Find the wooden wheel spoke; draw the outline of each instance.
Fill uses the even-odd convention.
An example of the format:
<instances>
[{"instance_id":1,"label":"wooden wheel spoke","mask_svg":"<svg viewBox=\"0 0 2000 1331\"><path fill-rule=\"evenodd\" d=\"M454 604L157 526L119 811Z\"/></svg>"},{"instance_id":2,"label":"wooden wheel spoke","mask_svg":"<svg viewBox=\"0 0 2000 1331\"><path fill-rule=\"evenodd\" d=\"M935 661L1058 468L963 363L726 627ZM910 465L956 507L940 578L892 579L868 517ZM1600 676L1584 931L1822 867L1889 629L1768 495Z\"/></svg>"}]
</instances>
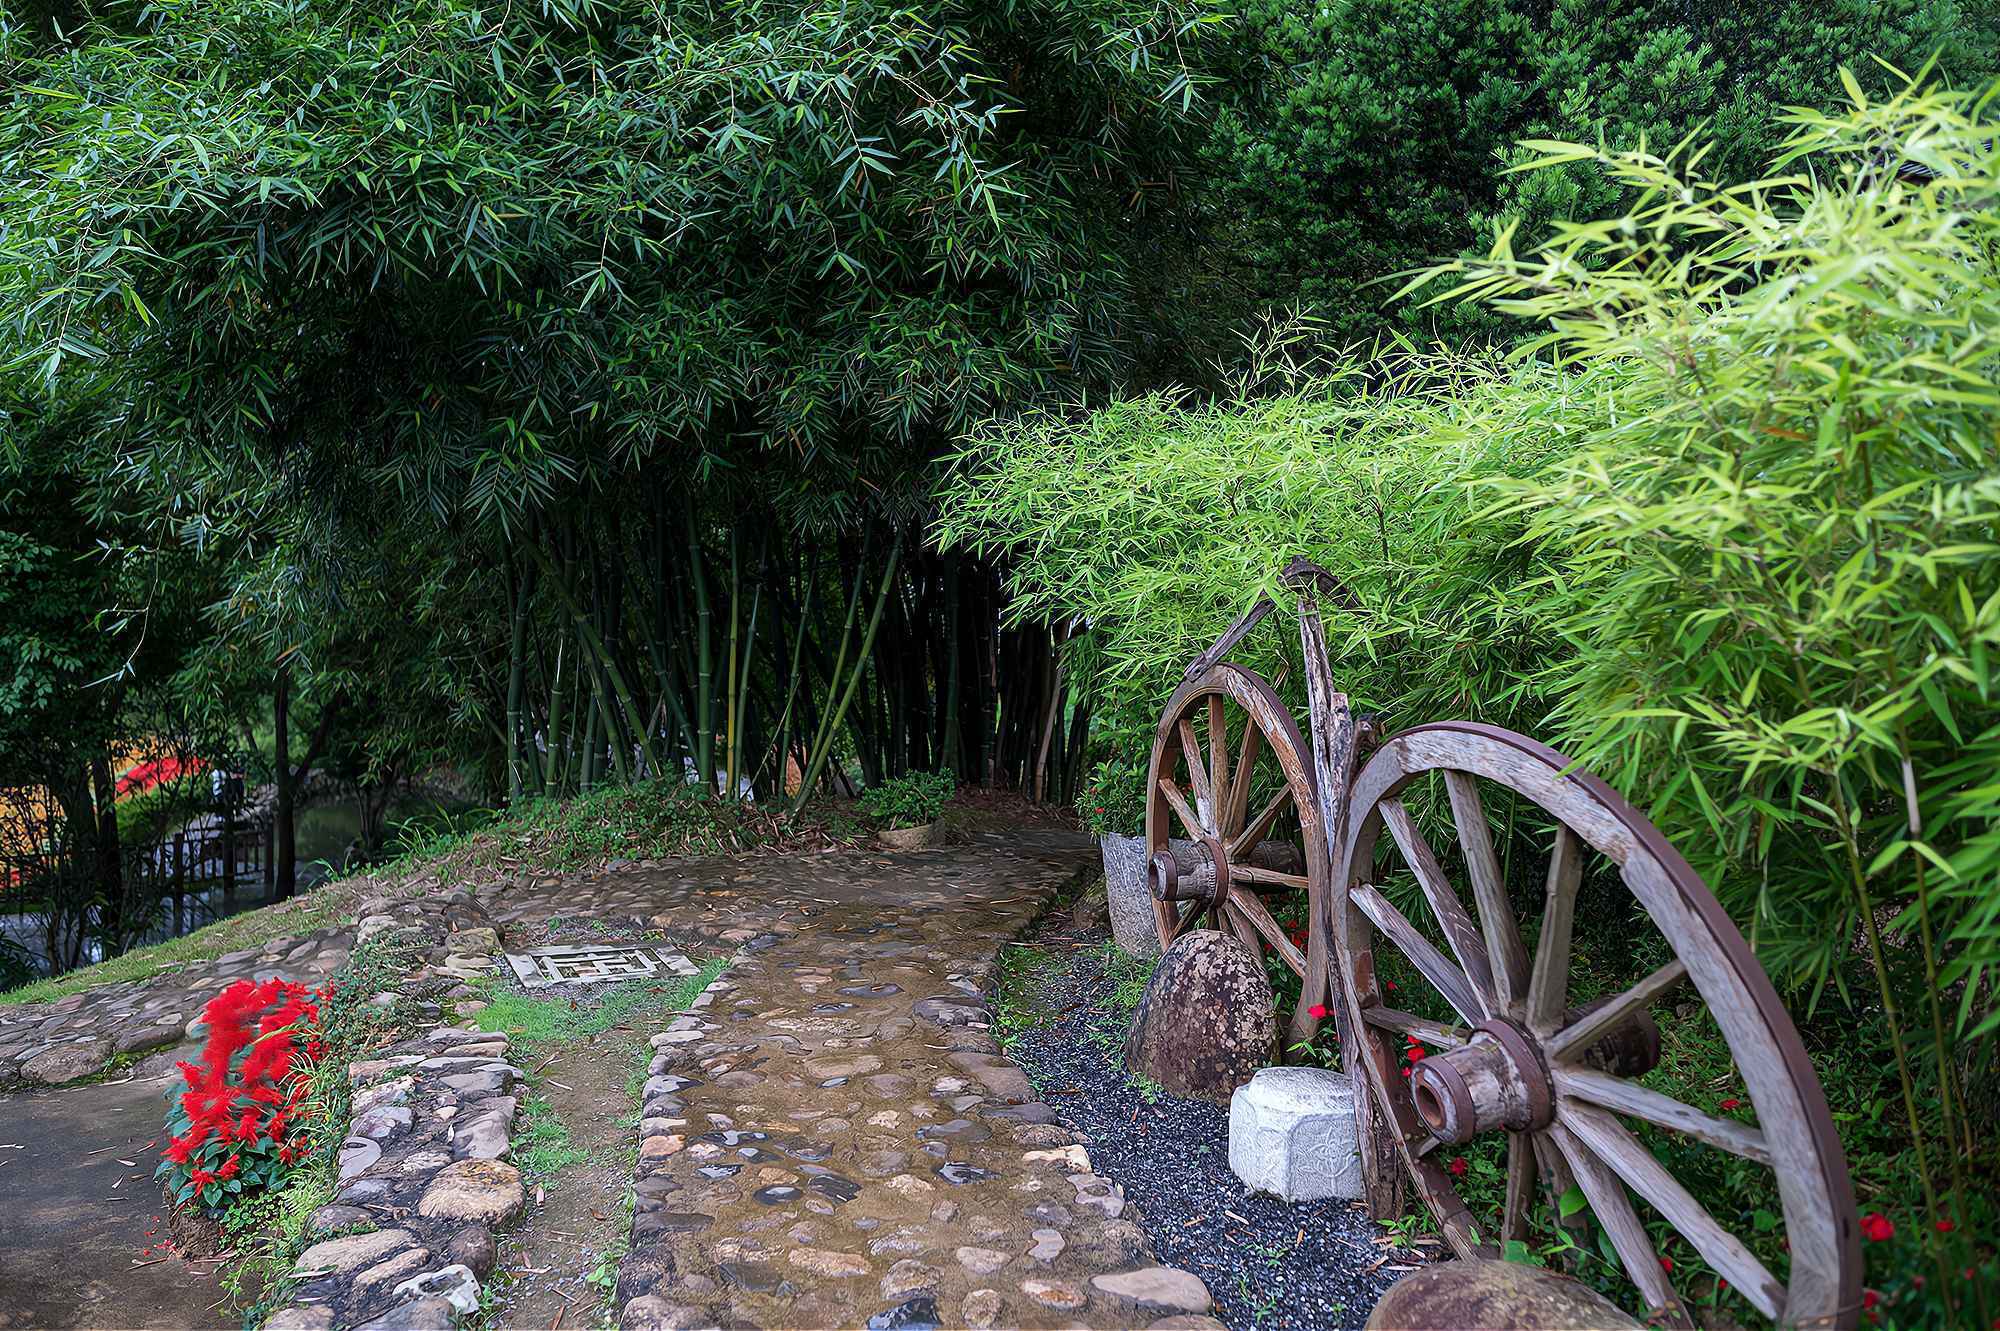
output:
<instances>
[{"instance_id":1,"label":"wooden wheel spoke","mask_svg":"<svg viewBox=\"0 0 2000 1331\"><path fill-rule=\"evenodd\" d=\"M1226 849L1232 860L1244 859L1264 838L1276 817L1291 800L1292 794L1290 786L1286 784L1271 798L1250 823L1228 842Z\"/></svg>"},{"instance_id":2,"label":"wooden wheel spoke","mask_svg":"<svg viewBox=\"0 0 2000 1331\"><path fill-rule=\"evenodd\" d=\"M1190 783L1198 807L1206 806L1213 818L1215 806L1208 773L1201 756L1200 748L1191 723L1184 715L1178 722L1178 735L1188 769ZM1198 840L1210 830L1198 819L1194 819L1190 835Z\"/></svg>"},{"instance_id":3,"label":"wooden wheel spoke","mask_svg":"<svg viewBox=\"0 0 2000 1331\"><path fill-rule=\"evenodd\" d=\"M1198 841L1206 834L1194 810L1189 807L1185 797L1178 786L1170 777L1161 776L1158 783L1160 791L1181 822L1189 838Z\"/></svg>"},{"instance_id":4,"label":"wooden wheel spoke","mask_svg":"<svg viewBox=\"0 0 2000 1331\"><path fill-rule=\"evenodd\" d=\"M1585 1014L1550 1038L1546 1046L1547 1058L1554 1061L1588 1046L1602 1034L1628 1017L1642 1010L1687 976L1687 967L1677 959L1661 967L1627 990Z\"/></svg>"},{"instance_id":5,"label":"wooden wheel spoke","mask_svg":"<svg viewBox=\"0 0 2000 1331\"><path fill-rule=\"evenodd\" d=\"M1349 897L1377 928L1387 935L1468 1024L1476 1024L1485 1018L1484 1008L1464 974L1427 939L1373 886L1363 884L1352 889Z\"/></svg>"},{"instance_id":6,"label":"wooden wheel spoke","mask_svg":"<svg viewBox=\"0 0 2000 1331\"><path fill-rule=\"evenodd\" d=\"M1306 969L1306 957L1290 940L1283 929L1255 895L1232 887L1229 902L1230 907L1245 919L1249 924L1280 956L1294 972L1303 976Z\"/></svg>"},{"instance_id":7,"label":"wooden wheel spoke","mask_svg":"<svg viewBox=\"0 0 2000 1331\"><path fill-rule=\"evenodd\" d=\"M1246 713L1244 730L1232 781L1232 807L1229 828L1241 829L1251 795L1252 776L1263 739L1262 732L1254 717ZM1232 855L1238 853L1232 848Z\"/></svg>"},{"instance_id":8,"label":"wooden wheel spoke","mask_svg":"<svg viewBox=\"0 0 2000 1331\"><path fill-rule=\"evenodd\" d=\"M1474 777L1462 771L1447 769L1442 772L1484 933L1486 949L1500 1009L1508 1009L1525 998L1528 972L1527 957L1507 894Z\"/></svg>"},{"instance_id":9,"label":"wooden wheel spoke","mask_svg":"<svg viewBox=\"0 0 2000 1331\"><path fill-rule=\"evenodd\" d=\"M1582 849L1580 840L1568 826L1558 823L1548 869L1543 920L1528 987L1526 1020L1531 1030L1542 1037L1552 1033L1564 1013L1576 897L1581 875Z\"/></svg>"},{"instance_id":10,"label":"wooden wheel spoke","mask_svg":"<svg viewBox=\"0 0 2000 1331\"><path fill-rule=\"evenodd\" d=\"M1551 1072L1559 1095L1613 1110L1696 1139L1730 1153L1770 1166L1774 1161L1768 1143L1760 1128L1732 1120L1717 1118L1630 1080L1569 1065L1556 1065Z\"/></svg>"},{"instance_id":11,"label":"wooden wheel spoke","mask_svg":"<svg viewBox=\"0 0 2000 1331\"><path fill-rule=\"evenodd\" d=\"M1529 1215L1536 1191L1537 1171L1532 1141L1526 1133L1509 1132L1507 1174L1502 1233L1503 1242L1511 1240L1526 1241L1529 1230Z\"/></svg>"},{"instance_id":12,"label":"wooden wheel spoke","mask_svg":"<svg viewBox=\"0 0 2000 1331\"><path fill-rule=\"evenodd\" d=\"M1482 1016L1495 1015L1505 1008L1497 996L1484 938L1454 891L1429 846L1400 800L1384 799L1379 806L1386 826L1417 880L1445 938L1464 973L1483 1004Z\"/></svg>"},{"instance_id":13,"label":"wooden wheel spoke","mask_svg":"<svg viewBox=\"0 0 2000 1331\"><path fill-rule=\"evenodd\" d=\"M1426 1044L1438 1048L1448 1048L1463 1045L1470 1039L1471 1031L1466 1028L1429 1020L1400 1010L1373 1004L1360 1010L1363 1021L1373 1026L1417 1037Z\"/></svg>"},{"instance_id":14,"label":"wooden wheel spoke","mask_svg":"<svg viewBox=\"0 0 2000 1331\"><path fill-rule=\"evenodd\" d=\"M1234 803L1231 791L1227 739L1226 712L1222 694L1211 694L1208 703L1210 764L1209 775L1211 788L1213 829L1217 837L1225 837L1228 830L1228 818Z\"/></svg>"},{"instance_id":15,"label":"wooden wheel spoke","mask_svg":"<svg viewBox=\"0 0 2000 1331\"><path fill-rule=\"evenodd\" d=\"M1168 909L1177 912L1172 930L1172 937L1177 938L1188 930L1201 916L1203 909L1200 903L1194 903L1183 910L1183 902L1165 903Z\"/></svg>"},{"instance_id":16,"label":"wooden wheel spoke","mask_svg":"<svg viewBox=\"0 0 2000 1331\"><path fill-rule=\"evenodd\" d=\"M1607 1111L1573 1103L1565 1108L1564 1123L1585 1146L1669 1221L1703 1258L1766 1316L1775 1320L1781 1316L1785 1289L1736 1236L1723 1228L1655 1157Z\"/></svg>"},{"instance_id":17,"label":"wooden wheel spoke","mask_svg":"<svg viewBox=\"0 0 2000 1331\"><path fill-rule=\"evenodd\" d=\"M1233 880L1263 883L1298 890L1307 890L1310 884L1307 875L1284 872L1252 864L1231 862L1230 873Z\"/></svg>"},{"instance_id":18,"label":"wooden wheel spoke","mask_svg":"<svg viewBox=\"0 0 2000 1331\"><path fill-rule=\"evenodd\" d=\"M1550 1126L1548 1132L1571 1167L1598 1223L1604 1226L1628 1276L1639 1291L1656 1323L1679 1328L1692 1328L1693 1324L1667 1281L1656 1250L1618 1177L1593 1153L1559 1123Z\"/></svg>"}]
</instances>

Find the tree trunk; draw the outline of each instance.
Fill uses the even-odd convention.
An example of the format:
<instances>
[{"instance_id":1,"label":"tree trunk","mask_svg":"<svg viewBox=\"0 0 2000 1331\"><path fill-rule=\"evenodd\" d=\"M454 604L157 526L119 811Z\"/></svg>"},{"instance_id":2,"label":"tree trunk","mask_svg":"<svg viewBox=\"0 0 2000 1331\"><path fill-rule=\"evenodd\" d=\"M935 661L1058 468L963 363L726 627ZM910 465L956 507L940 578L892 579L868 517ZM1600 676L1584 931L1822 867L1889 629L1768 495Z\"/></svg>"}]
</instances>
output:
<instances>
[{"instance_id":1,"label":"tree trunk","mask_svg":"<svg viewBox=\"0 0 2000 1331\"><path fill-rule=\"evenodd\" d=\"M274 799L273 812L275 845L273 881L273 898L279 900L290 898L296 890L296 836L294 798L289 749L289 712L291 697L291 674L289 665L280 665L274 683Z\"/></svg>"},{"instance_id":2,"label":"tree trunk","mask_svg":"<svg viewBox=\"0 0 2000 1331\"><path fill-rule=\"evenodd\" d=\"M126 897L123 879L116 809L116 789L109 763L109 755L100 747L93 754L91 763L95 824L94 875L96 891L103 901L101 921L108 956L114 947L121 952L127 927L125 917Z\"/></svg>"}]
</instances>

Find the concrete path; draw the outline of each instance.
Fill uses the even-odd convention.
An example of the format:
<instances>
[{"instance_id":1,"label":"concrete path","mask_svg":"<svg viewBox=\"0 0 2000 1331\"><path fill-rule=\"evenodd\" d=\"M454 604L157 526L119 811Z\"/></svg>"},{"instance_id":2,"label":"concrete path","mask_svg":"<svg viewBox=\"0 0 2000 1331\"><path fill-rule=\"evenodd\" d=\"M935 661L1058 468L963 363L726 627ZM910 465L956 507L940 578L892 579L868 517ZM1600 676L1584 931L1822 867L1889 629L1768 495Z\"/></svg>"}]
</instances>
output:
<instances>
[{"instance_id":1,"label":"concrete path","mask_svg":"<svg viewBox=\"0 0 2000 1331\"><path fill-rule=\"evenodd\" d=\"M1117 1186L1091 1171L1088 1146L1062 1127L990 1036L983 996L993 988L1000 945L1020 935L1057 891L1093 864L1095 845L1071 834L1028 833L994 837L974 846L895 854L845 854L614 872L591 881L516 891L491 907L504 936L559 916L588 915L614 937L622 925L742 947L743 955L697 1010L658 1034L639 1127L632 1240L613 1301L624 1327L1207 1326L1208 1294L1194 1276L1157 1265Z\"/></svg>"},{"instance_id":2,"label":"concrete path","mask_svg":"<svg viewBox=\"0 0 2000 1331\"><path fill-rule=\"evenodd\" d=\"M19 1094L0 1100L0 1328L201 1328L239 1325L241 1320L215 1308L222 1296L214 1276L216 1263L189 1263L168 1251L160 1192L152 1176L158 1157L165 1089L172 1076L166 1075Z\"/></svg>"}]
</instances>

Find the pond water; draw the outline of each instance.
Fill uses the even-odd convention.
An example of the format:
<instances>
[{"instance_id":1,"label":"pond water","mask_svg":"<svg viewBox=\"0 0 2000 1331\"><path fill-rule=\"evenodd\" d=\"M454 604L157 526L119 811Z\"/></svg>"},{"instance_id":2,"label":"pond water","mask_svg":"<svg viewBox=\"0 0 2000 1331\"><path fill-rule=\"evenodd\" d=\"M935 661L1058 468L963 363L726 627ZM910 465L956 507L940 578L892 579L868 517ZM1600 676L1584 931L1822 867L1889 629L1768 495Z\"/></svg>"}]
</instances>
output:
<instances>
[{"instance_id":1,"label":"pond water","mask_svg":"<svg viewBox=\"0 0 2000 1331\"><path fill-rule=\"evenodd\" d=\"M361 834L360 810L351 798L317 802L296 814L297 887L306 891L335 873L348 848ZM162 901L139 944L152 944L184 934L230 915L266 904L270 899L263 886L261 867L245 863L240 869L237 892L227 896L220 886L185 893L177 916L172 900ZM34 967L38 973L47 973L48 957L44 918L35 914L0 914L0 947ZM425 821L462 813L472 805L412 797L391 802L387 818L391 837L397 824L411 819ZM102 960L102 946L86 941L82 952L86 962ZM210 866L219 878L220 866Z\"/></svg>"}]
</instances>

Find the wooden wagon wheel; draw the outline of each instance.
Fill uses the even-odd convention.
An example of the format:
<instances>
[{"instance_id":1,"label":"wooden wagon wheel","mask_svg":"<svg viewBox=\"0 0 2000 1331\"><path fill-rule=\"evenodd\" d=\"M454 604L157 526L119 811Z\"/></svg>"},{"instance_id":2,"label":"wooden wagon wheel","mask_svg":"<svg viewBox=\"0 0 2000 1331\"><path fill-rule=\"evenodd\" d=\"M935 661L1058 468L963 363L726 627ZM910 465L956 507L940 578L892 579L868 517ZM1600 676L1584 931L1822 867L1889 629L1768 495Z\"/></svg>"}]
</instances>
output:
<instances>
[{"instance_id":1,"label":"wooden wagon wheel","mask_svg":"<svg viewBox=\"0 0 2000 1331\"><path fill-rule=\"evenodd\" d=\"M1249 668L1222 663L1205 670L1176 691L1164 711L1151 756L1146 826L1147 874L1163 949L1206 915L1213 927L1230 931L1261 957L1267 948L1302 979L1302 993L1288 1028L1288 1043L1311 1039L1319 1024L1308 1009L1328 1002L1331 919L1325 906L1327 860L1311 767L1295 721L1266 680ZM1302 951L1276 919L1271 905L1302 893L1307 939Z\"/></svg>"},{"instance_id":2,"label":"wooden wagon wheel","mask_svg":"<svg viewBox=\"0 0 2000 1331\"><path fill-rule=\"evenodd\" d=\"M1787 1326L1854 1327L1859 1313L1861 1268L1858 1228L1844 1157L1821 1089L1790 1019L1747 944L1701 879L1644 816L1604 784L1543 745L1508 731L1464 722L1422 726L1385 740L1357 776L1346 822L1334 959L1349 1029L1362 1034L1344 1048L1351 1070L1395 1129L1383 1135L1458 1253L1497 1255L1498 1239L1525 1239L1538 1182L1554 1197L1578 1186L1657 1325L1692 1326L1628 1188L1759 1311ZM1673 957L1620 992L1578 1008L1570 992L1572 928L1579 884L1593 854L1608 860ZM1627 1125L1626 1119L1769 1167L1782 1208L1789 1277L1782 1280L1698 1201ZM1732 1054L1756 1122L1714 1116L1639 1081L1659 1058L1659 1031L1647 1009L1686 981L1692 984ZM1485 808L1499 808L1502 790L1541 810L1551 836L1537 929L1527 940L1508 899ZM1481 1233L1442 1161L1483 1133L1507 1133L1506 1189L1501 1234ZM1437 810L1454 829L1471 910L1417 827L1423 813L1400 798L1443 785ZM1401 954L1396 970L1421 976L1438 995L1385 995L1377 973L1389 950ZM1404 872L1415 877L1407 900L1428 903L1414 924L1380 890ZM1406 1064L1405 1043L1414 1037L1435 1052ZM1415 1015L1448 1006L1456 1020Z\"/></svg>"}]
</instances>

